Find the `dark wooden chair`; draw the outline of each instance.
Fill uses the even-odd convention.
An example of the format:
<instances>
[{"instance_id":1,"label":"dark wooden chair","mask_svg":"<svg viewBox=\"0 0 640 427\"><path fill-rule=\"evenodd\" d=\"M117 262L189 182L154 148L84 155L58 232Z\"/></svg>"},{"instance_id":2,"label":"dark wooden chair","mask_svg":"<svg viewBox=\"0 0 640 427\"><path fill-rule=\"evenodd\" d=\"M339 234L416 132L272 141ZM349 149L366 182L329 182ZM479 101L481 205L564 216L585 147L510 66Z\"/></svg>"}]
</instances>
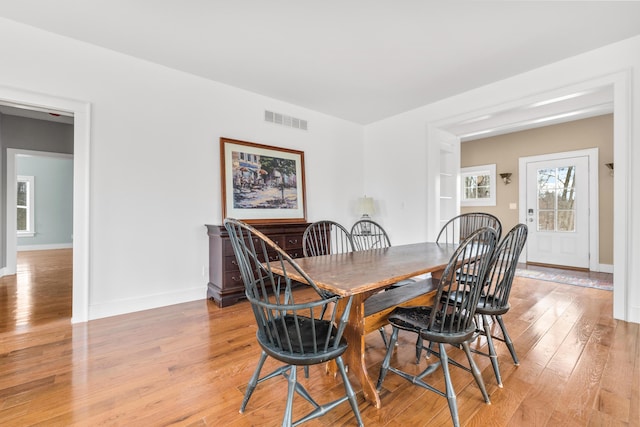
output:
<instances>
[{"instance_id":1,"label":"dark wooden chair","mask_svg":"<svg viewBox=\"0 0 640 427\"><path fill-rule=\"evenodd\" d=\"M382 226L373 220L362 219L353 224L350 232L355 250L365 250L381 248L386 248L391 246L391 242L386 232Z\"/></svg>"},{"instance_id":2,"label":"dark wooden chair","mask_svg":"<svg viewBox=\"0 0 640 427\"><path fill-rule=\"evenodd\" d=\"M497 234L498 240L500 239L502 231L502 226L500 220L492 214L480 212L473 212L459 215L450 219L442 227L437 237L436 242L441 243L458 243L462 241L473 232L483 227L489 227L494 228Z\"/></svg>"},{"instance_id":3,"label":"dark wooden chair","mask_svg":"<svg viewBox=\"0 0 640 427\"><path fill-rule=\"evenodd\" d=\"M350 311L351 298L344 304L345 310L340 315L338 309L340 296L326 296L299 266L278 246L266 236L249 225L233 219L225 219L224 225L229 234L245 287L246 295L250 303L257 325L257 340L262 350L258 364L249 382L240 410L244 411L256 386L262 382L280 375L287 379L288 385L283 426L294 426L321 416L345 401L349 401L358 425L363 426L357 403L356 395L349 381L342 358L347 346L343 334ZM335 359L346 392L344 396L324 404L317 403L297 379L297 367L322 364ZM288 271L295 271L318 294L314 300L296 301ZM314 407L309 413L296 421L292 421L293 401L296 392ZM285 364L261 378L260 373L268 356ZM284 275L275 275L270 267L276 264L284 270Z\"/></svg>"},{"instance_id":4,"label":"dark wooden chair","mask_svg":"<svg viewBox=\"0 0 640 427\"><path fill-rule=\"evenodd\" d=\"M499 369L498 360L493 340L495 339L503 342L507 345L515 365L519 364L513 343L508 333L502 317L510 310L509 297L519 257L527 239L528 229L525 224L518 224L510 230L501 242L497 246L486 276L485 284L476 309L477 327L476 332L487 337L488 353L475 350L475 352L490 357L498 385L502 388L502 383ZM501 336L495 335L491 329L491 324L500 326Z\"/></svg>"},{"instance_id":5,"label":"dark wooden chair","mask_svg":"<svg viewBox=\"0 0 640 427\"><path fill-rule=\"evenodd\" d=\"M490 402L481 374L471 354L470 343L475 336L476 328L474 316L483 287L485 275L497 241L497 236L494 228L484 227L470 234L462 241L446 267L439 282L436 295L432 306L406 307L397 307L388 317L393 329L385 357L382 364L377 386L380 391L387 372L391 371L412 383L447 398L454 426L459 426L459 421L456 397L449 370L450 364L472 373L483 395L485 402ZM412 374L390 366L391 357L400 329L419 335L421 339L438 344L438 351L420 345L420 351L424 350L440 359L431 364L419 374ZM442 367L445 380L445 392L425 382L424 378L435 371L438 366ZM468 367L448 358L445 345L451 345L462 349L465 353L469 363ZM457 279L459 272L464 274L470 279L463 283ZM443 294L450 297L443 299Z\"/></svg>"},{"instance_id":6,"label":"dark wooden chair","mask_svg":"<svg viewBox=\"0 0 640 427\"><path fill-rule=\"evenodd\" d=\"M492 214L480 212L473 212L458 215L447 221L442 227L436 239L436 243L455 244L461 242L468 236L475 231L483 227L492 227L496 232L498 241L501 239L502 227L500 220ZM418 335L416 346L416 363L418 363L421 351L420 348L423 344L421 337ZM459 273L458 279L465 280Z\"/></svg>"},{"instance_id":7,"label":"dark wooden chair","mask_svg":"<svg viewBox=\"0 0 640 427\"><path fill-rule=\"evenodd\" d=\"M328 220L321 220L313 223L308 226L303 235L303 253L305 257L312 256L316 256L352 252L354 247L351 235L347 229L339 223Z\"/></svg>"}]
</instances>

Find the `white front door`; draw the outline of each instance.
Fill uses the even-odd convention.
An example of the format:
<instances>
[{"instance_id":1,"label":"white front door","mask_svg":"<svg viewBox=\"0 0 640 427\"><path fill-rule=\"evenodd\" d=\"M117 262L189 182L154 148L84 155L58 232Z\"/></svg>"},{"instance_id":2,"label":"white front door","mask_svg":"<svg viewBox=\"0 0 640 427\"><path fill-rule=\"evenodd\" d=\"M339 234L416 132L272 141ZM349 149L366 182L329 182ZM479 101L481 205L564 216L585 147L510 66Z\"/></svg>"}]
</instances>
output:
<instances>
[{"instance_id":1,"label":"white front door","mask_svg":"<svg viewBox=\"0 0 640 427\"><path fill-rule=\"evenodd\" d=\"M590 268L590 224L589 157L585 156L564 157L553 159L526 162L526 219L529 230L527 245L527 262L583 268Z\"/></svg>"}]
</instances>

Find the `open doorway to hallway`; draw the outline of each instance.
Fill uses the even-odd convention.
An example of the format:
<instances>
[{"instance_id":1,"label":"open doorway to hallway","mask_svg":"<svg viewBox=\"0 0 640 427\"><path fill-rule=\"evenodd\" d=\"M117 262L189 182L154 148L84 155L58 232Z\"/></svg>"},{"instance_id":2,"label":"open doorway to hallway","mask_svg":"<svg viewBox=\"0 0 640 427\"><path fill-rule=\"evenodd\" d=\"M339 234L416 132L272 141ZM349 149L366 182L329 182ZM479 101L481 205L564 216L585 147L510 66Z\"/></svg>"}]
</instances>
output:
<instances>
[{"instance_id":1,"label":"open doorway to hallway","mask_svg":"<svg viewBox=\"0 0 640 427\"><path fill-rule=\"evenodd\" d=\"M73 115L22 108L14 104L10 106L0 104L0 133L5 160L6 171L3 182L5 197L5 253L4 274L0 297L0 304L7 309L0 310L0 330L8 328L21 329L44 321L63 320L67 322L71 319L73 295L73 176L74 124ZM60 263L51 264L52 249L59 250L65 255L58 255ZM57 274L61 269L67 273L64 277L49 277Z\"/></svg>"},{"instance_id":2,"label":"open doorway to hallway","mask_svg":"<svg viewBox=\"0 0 640 427\"><path fill-rule=\"evenodd\" d=\"M73 182L73 285L72 308L72 323L89 321L89 270L90 258L89 251L90 231L89 227L90 205L90 136L91 106L89 102L49 95L10 87L0 86L0 104L7 106L14 106L43 112L59 112L73 117L73 151L74 159ZM6 217L14 211L5 209L6 213L2 220L3 245L0 245L0 271L5 274L12 274L7 271L6 265L15 265L15 259L9 259L16 254L12 254L5 250L9 244L9 240L17 238L11 229L8 233ZM0 180L4 180L6 175L3 170L0 176Z\"/></svg>"}]
</instances>

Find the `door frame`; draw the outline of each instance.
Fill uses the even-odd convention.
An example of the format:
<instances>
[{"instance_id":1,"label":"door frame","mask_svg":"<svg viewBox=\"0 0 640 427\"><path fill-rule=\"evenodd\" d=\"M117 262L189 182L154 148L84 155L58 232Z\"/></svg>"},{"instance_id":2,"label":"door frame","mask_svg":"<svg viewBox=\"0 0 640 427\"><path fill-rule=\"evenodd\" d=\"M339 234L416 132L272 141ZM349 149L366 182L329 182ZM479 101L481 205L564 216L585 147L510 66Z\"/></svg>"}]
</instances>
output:
<instances>
[{"instance_id":1,"label":"door frame","mask_svg":"<svg viewBox=\"0 0 640 427\"><path fill-rule=\"evenodd\" d=\"M589 201L589 269L595 272L600 271L599 254L599 204L598 181L599 176L598 159L598 148L592 148L573 151L521 157L519 159L519 222L526 224L527 192L527 163L533 162L557 160L566 158L581 157L588 157ZM527 261L527 246L526 244L521 253L520 261Z\"/></svg>"},{"instance_id":2,"label":"door frame","mask_svg":"<svg viewBox=\"0 0 640 427\"><path fill-rule=\"evenodd\" d=\"M90 253L90 128L91 108L90 103L33 92L4 86L0 86L0 103L25 108L52 110L72 114L74 118L74 132L73 213L73 260L72 323L85 322L89 320ZM11 254L5 245L4 252L5 274L15 274L15 271L8 271L11 265L15 266L15 251ZM10 239L11 234L15 234L15 230L6 231L6 240ZM8 223L8 208L5 214L5 222Z\"/></svg>"}]
</instances>

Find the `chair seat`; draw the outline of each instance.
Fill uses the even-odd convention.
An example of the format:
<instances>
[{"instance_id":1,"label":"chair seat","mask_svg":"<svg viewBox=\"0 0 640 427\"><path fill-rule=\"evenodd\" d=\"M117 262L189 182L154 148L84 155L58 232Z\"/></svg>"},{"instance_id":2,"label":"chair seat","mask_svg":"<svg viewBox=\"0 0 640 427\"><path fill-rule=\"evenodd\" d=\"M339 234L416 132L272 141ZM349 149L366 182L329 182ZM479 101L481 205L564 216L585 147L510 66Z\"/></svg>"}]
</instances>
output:
<instances>
[{"instance_id":1,"label":"chair seat","mask_svg":"<svg viewBox=\"0 0 640 427\"><path fill-rule=\"evenodd\" d=\"M397 307L389 316L389 321L392 325L401 329L418 333L424 340L448 343L460 343L469 340L473 335L476 329L475 325L472 321L470 326L464 330L456 332L446 332L453 329L451 323L458 323L459 319L457 315L448 315L440 319L439 312L435 315L439 317L434 324L435 328L431 330L431 319L432 307L418 306L420 307Z\"/></svg>"},{"instance_id":2,"label":"chair seat","mask_svg":"<svg viewBox=\"0 0 640 427\"><path fill-rule=\"evenodd\" d=\"M478 302L476 310L476 314L489 315L500 315L504 314L508 312L510 308L510 304L508 303L504 304L499 301L498 298L492 295L481 295ZM448 294L443 294L442 300L447 298L453 301L456 300L455 296ZM458 301L462 298L458 295Z\"/></svg>"},{"instance_id":3,"label":"chair seat","mask_svg":"<svg viewBox=\"0 0 640 427\"><path fill-rule=\"evenodd\" d=\"M508 302L505 304L501 304L497 299L497 298L491 295L486 296L481 296L476 309L476 314L493 315L500 315L504 314L508 312L510 308L510 304Z\"/></svg>"},{"instance_id":4,"label":"chair seat","mask_svg":"<svg viewBox=\"0 0 640 427\"><path fill-rule=\"evenodd\" d=\"M319 319L312 319L308 317L286 315L269 322L268 330L272 335L271 340L262 329L258 329L257 340L266 353L275 358L289 364L300 365L309 365L321 363L331 360L344 353L347 347L346 341L342 338L337 345L333 345L337 331L330 321Z\"/></svg>"}]
</instances>

